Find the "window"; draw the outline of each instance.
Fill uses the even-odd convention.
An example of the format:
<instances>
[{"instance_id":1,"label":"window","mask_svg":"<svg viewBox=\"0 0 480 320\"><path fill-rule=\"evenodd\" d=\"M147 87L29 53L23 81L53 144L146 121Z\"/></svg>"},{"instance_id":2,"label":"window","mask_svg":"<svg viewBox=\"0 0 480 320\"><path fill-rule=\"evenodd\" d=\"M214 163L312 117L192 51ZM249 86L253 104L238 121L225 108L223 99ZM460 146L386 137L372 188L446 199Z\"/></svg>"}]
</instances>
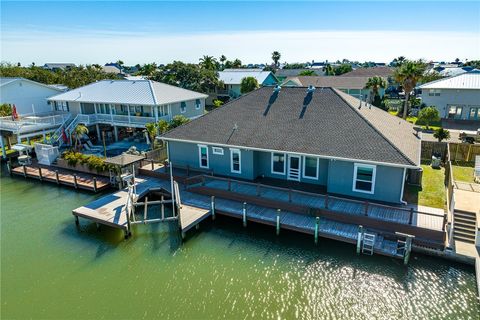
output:
<instances>
[{"instance_id":1,"label":"window","mask_svg":"<svg viewBox=\"0 0 480 320\"><path fill-rule=\"evenodd\" d=\"M429 96L440 96L441 92L441 90L439 89L430 89L429 92Z\"/></svg>"},{"instance_id":2,"label":"window","mask_svg":"<svg viewBox=\"0 0 480 320\"><path fill-rule=\"evenodd\" d=\"M449 105L448 106L448 119L460 119L462 118L463 106Z\"/></svg>"},{"instance_id":3,"label":"window","mask_svg":"<svg viewBox=\"0 0 480 320\"><path fill-rule=\"evenodd\" d=\"M196 110L200 109L201 105L200 99L196 99L195 102L195 109L198 109Z\"/></svg>"},{"instance_id":4,"label":"window","mask_svg":"<svg viewBox=\"0 0 480 320\"><path fill-rule=\"evenodd\" d=\"M271 169L272 173L277 174L285 174L286 167L285 158L285 154L283 153L277 153L273 152L271 158L272 158Z\"/></svg>"},{"instance_id":5,"label":"window","mask_svg":"<svg viewBox=\"0 0 480 320\"><path fill-rule=\"evenodd\" d=\"M241 173L241 151L238 149L230 149L231 159L231 172L234 173Z\"/></svg>"},{"instance_id":6,"label":"window","mask_svg":"<svg viewBox=\"0 0 480 320\"><path fill-rule=\"evenodd\" d=\"M181 102L180 108L180 112L183 113L187 112L186 111L186 102Z\"/></svg>"},{"instance_id":7,"label":"window","mask_svg":"<svg viewBox=\"0 0 480 320\"><path fill-rule=\"evenodd\" d=\"M303 164L303 177L305 178L314 179L318 179L318 169L319 159L315 157L311 157L305 156L303 159L304 163Z\"/></svg>"},{"instance_id":8,"label":"window","mask_svg":"<svg viewBox=\"0 0 480 320\"><path fill-rule=\"evenodd\" d=\"M469 118L471 120L480 120L480 107L470 107Z\"/></svg>"},{"instance_id":9,"label":"window","mask_svg":"<svg viewBox=\"0 0 480 320\"><path fill-rule=\"evenodd\" d=\"M198 145L199 149L199 166L202 168L209 168L209 164L208 147L205 145Z\"/></svg>"},{"instance_id":10,"label":"window","mask_svg":"<svg viewBox=\"0 0 480 320\"><path fill-rule=\"evenodd\" d=\"M376 166L372 165L360 164L354 163L353 191L374 194L375 177L376 171Z\"/></svg>"},{"instance_id":11,"label":"window","mask_svg":"<svg viewBox=\"0 0 480 320\"><path fill-rule=\"evenodd\" d=\"M218 155L224 155L224 151L223 148L219 147L212 147L212 153Z\"/></svg>"}]
</instances>

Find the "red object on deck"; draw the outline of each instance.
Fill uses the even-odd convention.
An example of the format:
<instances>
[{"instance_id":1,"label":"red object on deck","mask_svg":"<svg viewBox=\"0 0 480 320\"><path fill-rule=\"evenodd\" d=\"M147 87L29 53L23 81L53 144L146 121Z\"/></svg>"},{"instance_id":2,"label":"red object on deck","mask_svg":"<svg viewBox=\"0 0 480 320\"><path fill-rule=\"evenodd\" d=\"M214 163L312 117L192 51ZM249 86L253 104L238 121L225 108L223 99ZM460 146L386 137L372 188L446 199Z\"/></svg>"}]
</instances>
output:
<instances>
[{"instance_id":1,"label":"red object on deck","mask_svg":"<svg viewBox=\"0 0 480 320\"><path fill-rule=\"evenodd\" d=\"M12 108L12 119L14 120L18 119L18 115L17 110L15 104L14 104Z\"/></svg>"},{"instance_id":2,"label":"red object on deck","mask_svg":"<svg viewBox=\"0 0 480 320\"><path fill-rule=\"evenodd\" d=\"M68 143L68 138L65 131L65 128L63 128L62 131L62 138L64 142L64 143Z\"/></svg>"}]
</instances>

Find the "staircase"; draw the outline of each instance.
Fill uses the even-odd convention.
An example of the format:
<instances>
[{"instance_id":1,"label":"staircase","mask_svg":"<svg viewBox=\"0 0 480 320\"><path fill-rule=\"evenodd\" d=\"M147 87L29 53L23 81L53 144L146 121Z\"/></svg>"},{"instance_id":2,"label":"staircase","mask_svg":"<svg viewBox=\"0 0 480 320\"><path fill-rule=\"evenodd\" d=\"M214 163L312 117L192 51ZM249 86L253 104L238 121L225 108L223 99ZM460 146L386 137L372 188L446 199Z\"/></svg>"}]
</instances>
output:
<instances>
[{"instance_id":1,"label":"staircase","mask_svg":"<svg viewBox=\"0 0 480 320\"><path fill-rule=\"evenodd\" d=\"M362 245L362 253L364 254L373 255L373 253L375 242L376 235L374 234L364 233Z\"/></svg>"},{"instance_id":2,"label":"staircase","mask_svg":"<svg viewBox=\"0 0 480 320\"><path fill-rule=\"evenodd\" d=\"M73 120L68 123L66 122L59 128L58 128L52 136L54 140L51 140L51 144L56 145L60 147L62 146L64 142L62 137L62 133L64 129L66 133L66 135L70 134L74 131L76 126L81 123L87 125L89 124L89 116L87 115L78 114Z\"/></svg>"},{"instance_id":3,"label":"staircase","mask_svg":"<svg viewBox=\"0 0 480 320\"><path fill-rule=\"evenodd\" d=\"M476 214L472 212L465 211L459 210L454 210L454 223L453 238L456 240L468 243L475 244L476 220Z\"/></svg>"}]
</instances>

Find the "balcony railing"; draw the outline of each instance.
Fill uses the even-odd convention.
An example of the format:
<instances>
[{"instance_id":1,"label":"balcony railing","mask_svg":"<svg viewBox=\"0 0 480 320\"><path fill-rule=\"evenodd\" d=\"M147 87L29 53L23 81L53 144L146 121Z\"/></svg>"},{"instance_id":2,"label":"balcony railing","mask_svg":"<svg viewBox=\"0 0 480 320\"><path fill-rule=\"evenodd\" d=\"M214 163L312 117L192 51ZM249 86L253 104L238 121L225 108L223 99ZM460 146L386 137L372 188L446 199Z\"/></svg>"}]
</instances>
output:
<instances>
[{"instance_id":1,"label":"balcony railing","mask_svg":"<svg viewBox=\"0 0 480 320\"><path fill-rule=\"evenodd\" d=\"M17 120L14 120L10 117L0 117L0 130L10 131L16 134L21 133L32 132L55 127L60 126L67 121L71 117L71 113L48 113L44 114L40 114L33 116L24 116Z\"/></svg>"},{"instance_id":2,"label":"balcony railing","mask_svg":"<svg viewBox=\"0 0 480 320\"><path fill-rule=\"evenodd\" d=\"M101 124L119 125L128 126L139 126L143 127L148 123L155 122L155 118L153 117L130 116L126 115L100 114L82 114L77 116L78 118L78 122L86 125ZM165 116L159 117L159 120L169 120L169 115Z\"/></svg>"}]
</instances>

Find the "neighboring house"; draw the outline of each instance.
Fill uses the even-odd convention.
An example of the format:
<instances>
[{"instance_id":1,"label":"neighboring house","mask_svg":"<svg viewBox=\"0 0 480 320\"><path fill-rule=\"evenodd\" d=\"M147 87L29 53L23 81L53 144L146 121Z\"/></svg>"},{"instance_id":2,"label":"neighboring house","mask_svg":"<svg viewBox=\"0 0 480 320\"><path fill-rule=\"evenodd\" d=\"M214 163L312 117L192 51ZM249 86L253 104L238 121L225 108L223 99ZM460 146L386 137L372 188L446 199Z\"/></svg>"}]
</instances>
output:
<instances>
[{"instance_id":1,"label":"neighboring house","mask_svg":"<svg viewBox=\"0 0 480 320\"><path fill-rule=\"evenodd\" d=\"M17 112L20 116L24 115L39 114L50 112L52 108L50 104L46 99L61 92L65 91L65 90L49 85L48 85L23 78L0 78L0 103L3 104L5 103L15 105Z\"/></svg>"},{"instance_id":2,"label":"neighboring house","mask_svg":"<svg viewBox=\"0 0 480 320\"><path fill-rule=\"evenodd\" d=\"M218 72L219 76L219 80L223 82L224 86L223 88L217 88L216 92L217 96L228 96L231 98L238 98L241 94L241 80L247 77L251 77L255 78L258 82L260 86L271 86L277 84L278 80L272 72L268 71L264 71L261 69L225 69L225 70Z\"/></svg>"},{"instance_id":3,"label":"neighboring house","mask_svg":"<svg viewBox=\"0 0 480 320\"><path fill-rule=\"evenodd\" d=\"M76 117L76 122L88 125L96 125L98 134L100 125L112 126L116 139L118 127L127 128L145 128L145 123L156 122L161 119L170 120L177 115L182 115L191 119L201 116L205 111L205 100L208 95L162 83L148 80L103 80L48 98L53 104L55 110L69 112Z\"/></svg>"},{"instance_id":4,"label":"neighboring house","mask_svg":"<svg viewBox=\"0 0 480 320\"><path fill-rule=\"evenodd\" d=\"M60 70L64 70L72 68L76 66L74 63L48 63L44 64L43 68L46 69L53 71Z\"/></svg>"},{"instance_id":5,"label":"neighboring house","mask_svg":"<svg viewBox=\"0 0 480 320\"><path fill-rule=\"evenodd\" d=\"M362 100L369 101L372 90L364 88L367 82L369 77L363 76L348 77L340 76L299 76L287 78L282 84L283 87L293 87L295 86L306 87L311 85L317 87L333 87ZM380 97L383 97L385 90L380 88L379 93Z\"/></svg>"},{"instance_id":6,"label":"neighboring house","mask_svg":"<svg viewBox=\"0 0 480 320\"><path fill-rule=\"evenodd\" d=\"M102 67L102 71L106 73L112 74L121 75L122 73L121 69L116 66L112 65L106 65Z\"/></svg>"},{"instance_id":7,"label":"neighboring house","mask_svg":"<svg viewBox=\"0 0 480 320\"><path fill-rule=\"evenodd\" d=\"M372 77L377 76L385 78L392 77L394 68L383 66L379 66L375 67L362 67L340 75L342 77Z\"/></svg>"},{"instance_id":8,"label":"neighboring house","mask_svg":"<svg viewBox=\"0 0 480 320\"><path fill-rule=\"evenodd\" d=\"M213 170L213 174L238 179L268 183L281 186L292 182L308 188L323 188L327 193L392 203L403 203L404 184L408 170L419 170L421 139L413 125L380 109L369 105L336 89L330 88L298 87L276 88L262 87L188 123L170 131L159 137L168 143L169 158L173 165Z\"/></svg>"},{"instance_id":9,"label":"neighboring house","mask_svg":"<svg viewBox=\"0 0 480 320\"><path fill-rule=\"evenodd\" d=\"M276 78L280 81L282 81L289 77L293 77L298 76L301 72L308 71L313 71L316 76L321 76L325 75L325 72L321 69L311 69L305 68L303 69L280 69L276 70L275 75Z\"/></svg>"},{"instance_id":10,"label":"neighboring house","mask_svg":"<svg viewBox=\"0 0 480 320\"><path fill-rule=\"evenodd\" d=\"M465 120L471 120L480 122L480 71L472 71L474 72L465 73L455 76L430 82L419 86L422 91L421 96L422 102L429 106L435 106L438 110L442 119Z\"/></svg>"}]
</instances>

